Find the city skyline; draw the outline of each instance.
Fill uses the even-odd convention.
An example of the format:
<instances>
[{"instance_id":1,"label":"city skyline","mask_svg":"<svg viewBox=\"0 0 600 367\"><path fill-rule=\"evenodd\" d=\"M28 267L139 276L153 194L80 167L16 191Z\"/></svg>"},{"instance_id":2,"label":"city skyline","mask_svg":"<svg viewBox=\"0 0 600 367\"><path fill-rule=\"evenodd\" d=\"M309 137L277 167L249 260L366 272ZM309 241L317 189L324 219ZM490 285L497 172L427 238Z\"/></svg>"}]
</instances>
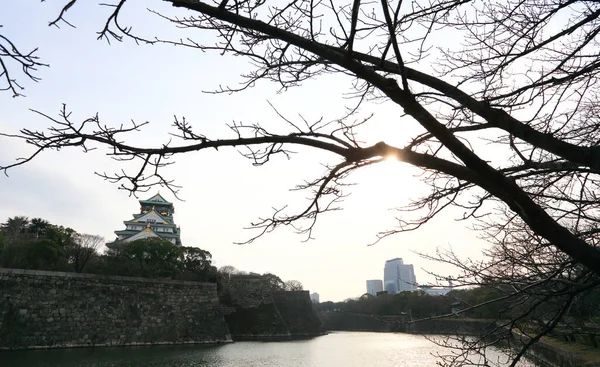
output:
<instances>
[{"instance_id":1,"label":"city skyline","mask_svg":"<svg viewBox=\"0 0 600 367\"><path fill-rule=\"evenodd\" d=\"M387 275L388 279L385 283L380 279L371 279L366 281L366 293L375 296L380 292L385 291L386 294L394 294L406 291L414 291L418 290L434 296L441 295L445 295L453 289L453 282L451 277L446 278L448 285L439 284L437 278L435 284L431 283L427 284L423 283L417 283L413 265L404 263L402 258L395 258L386 261L384 268L384 280ZM383 285L388 282L389 287L386 289Z\"/></svg>"}]
</instances>

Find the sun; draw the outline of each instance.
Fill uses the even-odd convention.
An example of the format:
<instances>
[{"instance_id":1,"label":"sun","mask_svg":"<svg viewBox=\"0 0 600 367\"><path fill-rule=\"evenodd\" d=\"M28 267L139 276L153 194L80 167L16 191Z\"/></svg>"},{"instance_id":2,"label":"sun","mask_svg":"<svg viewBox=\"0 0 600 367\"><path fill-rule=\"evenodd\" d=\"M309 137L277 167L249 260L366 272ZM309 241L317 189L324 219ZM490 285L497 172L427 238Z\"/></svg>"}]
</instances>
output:
<instances>
[{"instance_id":1,"label":"sun","mask_svg":"<svg viewBox=\"0 0 600 367\"><path fill-rule=\"evenodd\" d=\"M399 161L396 155L392 154L389 154L383 157L384 162L385 161Z\"/></svg>"},{"instance_id":2,"label":"sun","mask_svg":"<svg viewBox=\"0 0 600 367\"><path fill-rule=\"evenodd\" d=\"M394 155L388 155L383 157L375 163L364 167L355 177L359 183L367 186L374 197L381 200L386 201L384 197L405 196L415 194L416 189L420 182L418 177L420 169L400 160Z\"/></svg>"}]
</instances>

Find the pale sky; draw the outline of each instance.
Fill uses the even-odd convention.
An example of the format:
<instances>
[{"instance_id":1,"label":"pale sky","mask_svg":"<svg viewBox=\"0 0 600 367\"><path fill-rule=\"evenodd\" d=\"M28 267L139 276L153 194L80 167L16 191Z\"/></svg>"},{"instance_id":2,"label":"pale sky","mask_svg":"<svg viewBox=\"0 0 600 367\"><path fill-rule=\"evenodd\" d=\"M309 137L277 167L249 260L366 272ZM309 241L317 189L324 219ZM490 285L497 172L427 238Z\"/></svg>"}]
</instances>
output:
<instances>
[{"instance_id":1,"label":"pale sky","mask_svg":"<svg viewBox=\"0 0 600 367\"><path fill-rule=\"evenodd\" d=\"M280 158L262 167L254 167L234 149L193 153L175 158L176 164L166 171L182 187L179 202L164 188L160 193L168 200L175 202L175 222L182 227L182 244L211 251L215 266L232 265L239 269L261 273L271 272L286 280L297 279L311 292L318 292L323 300L339 301L366 293L366 279L382 279L385 260L398 257L414 265L418 283L434 281L424 270L453 275L454 270L419 258L413 251L433 253L437 247L451 247L465 257L479 257L484 244L464 223L453 220L461 213L448 211L417 231L397 235L370 247L378 231L393 228L395 212L387 210L417 198L426 188L414 176L419 170L397 162L389 162L357 172L350 180L356 184L343 204L345 210L321 216L310 242L285 227L246 245L233 244L251 237L252 232L243 229L260 216L270 216L272 207L290 206L300 209L306 195L288 192L294 186L323 173L322 163L336 163L338 158L305 148L292 148L299 152L290 161ZM212 95L201 92L240 81L238 76L250 67L245 59L168 46L138 46L131 41L108 43L96 40L96 32L103 27L107 9L77 3L66 15L77 29L63 25L60 29L46 26L58 14L61 1L41 3L37 0L4 1L0 21L2 33L24 50L39 47L39 57L51 66L37 71L42 82L32 83L19 75L26 97L13 98L7 91L0 94L0 131L16 133L19 128L44 129L50 122L29 110L34 109L56 116L63 102L73 112L72 119L83 119L99 112L102 123L115 126L133 119L138 122L151 121L142 133L129 135L130 142L146 147L167 142L174 115L183 116L194 125L194 130L211 138L231 137L226 124L235 121L259 123L276 131L287 132L286 128L269 106L268 100L291 119L301 114L309 120L338 118L348 102L342 98L352 80L339 77L326 77L304 83L301 87L278 94L276 85L265 81L250 90L232 95ZM110 241L115 238L113 231L125 228L122 222L139 211L138 200L94 175L95 171L112 173L123 167L105 156L106 148L85 154L78 149L47 152L30 163L9 171L9 177L0 177L0 221L19 215L44 218L53 223L71 227L79 232L101 235ZM373 122L360 138L372 143L382 140L391 143L404 141L415 124L409 120L398 123L399 109L389 104L374 104L362 112L374 114ZM147 35L180 36L171 25L148 15L132 2L127 13L136 30ZM0 166L31 151L23 142L0 138ZM152 2L153 9L171 11L166 4ZM159 188L140 197L151 197Z\"/></svg>"}]
</instances>

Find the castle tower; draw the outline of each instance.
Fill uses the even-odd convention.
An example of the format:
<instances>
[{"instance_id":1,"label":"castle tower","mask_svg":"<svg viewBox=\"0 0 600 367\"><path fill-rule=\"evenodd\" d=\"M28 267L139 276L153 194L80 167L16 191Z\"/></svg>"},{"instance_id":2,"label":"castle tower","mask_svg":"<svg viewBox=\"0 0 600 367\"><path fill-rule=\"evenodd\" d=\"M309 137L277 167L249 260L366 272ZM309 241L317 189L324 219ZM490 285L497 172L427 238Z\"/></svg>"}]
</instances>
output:
<instances>
[{"instance_id":1,"label":"castle tower","mask_svg":"<svg viewBox=\"0 0 600 367\"><path fill-rule=\"evenodd\" d=\"M139 239L150 237L159 237L169 241L177 246L181 246L180 233L180 228L176 226L173 219L174 209L173 204L164 199L159 193L146 200L139 200L140 206L140 214L133 214L133 219L123 222L127 228L115 231L117 237L113 243L106 243L108 247L118 244L124 244Z\"/></svg>"}]
</instances>

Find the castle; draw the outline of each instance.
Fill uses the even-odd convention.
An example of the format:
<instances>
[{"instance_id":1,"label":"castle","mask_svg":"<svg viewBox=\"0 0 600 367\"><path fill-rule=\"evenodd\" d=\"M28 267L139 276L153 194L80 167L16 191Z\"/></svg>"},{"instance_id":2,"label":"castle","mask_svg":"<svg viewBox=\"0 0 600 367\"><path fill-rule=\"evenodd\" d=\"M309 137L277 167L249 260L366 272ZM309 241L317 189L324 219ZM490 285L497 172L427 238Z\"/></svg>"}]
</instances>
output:
<instances>
[{"instance_id":1,"label":"castle","mask_svg":"<svg viewBox=\"0 0 600 367\"><path fill-rule=\"evenodd\" d=\"M169 241L178 246L182 245L180 237L180 228L176 226L173 219L174 209L173 203L167 201L159 193L146 200L139 200L140 206L140 214L133 214L133 219L122 222L127 226L124 230L118 230L114 232L117 236L114 242L107 243L108 247L150 237L159 237Z\"/></svg>"}]
</instances>

